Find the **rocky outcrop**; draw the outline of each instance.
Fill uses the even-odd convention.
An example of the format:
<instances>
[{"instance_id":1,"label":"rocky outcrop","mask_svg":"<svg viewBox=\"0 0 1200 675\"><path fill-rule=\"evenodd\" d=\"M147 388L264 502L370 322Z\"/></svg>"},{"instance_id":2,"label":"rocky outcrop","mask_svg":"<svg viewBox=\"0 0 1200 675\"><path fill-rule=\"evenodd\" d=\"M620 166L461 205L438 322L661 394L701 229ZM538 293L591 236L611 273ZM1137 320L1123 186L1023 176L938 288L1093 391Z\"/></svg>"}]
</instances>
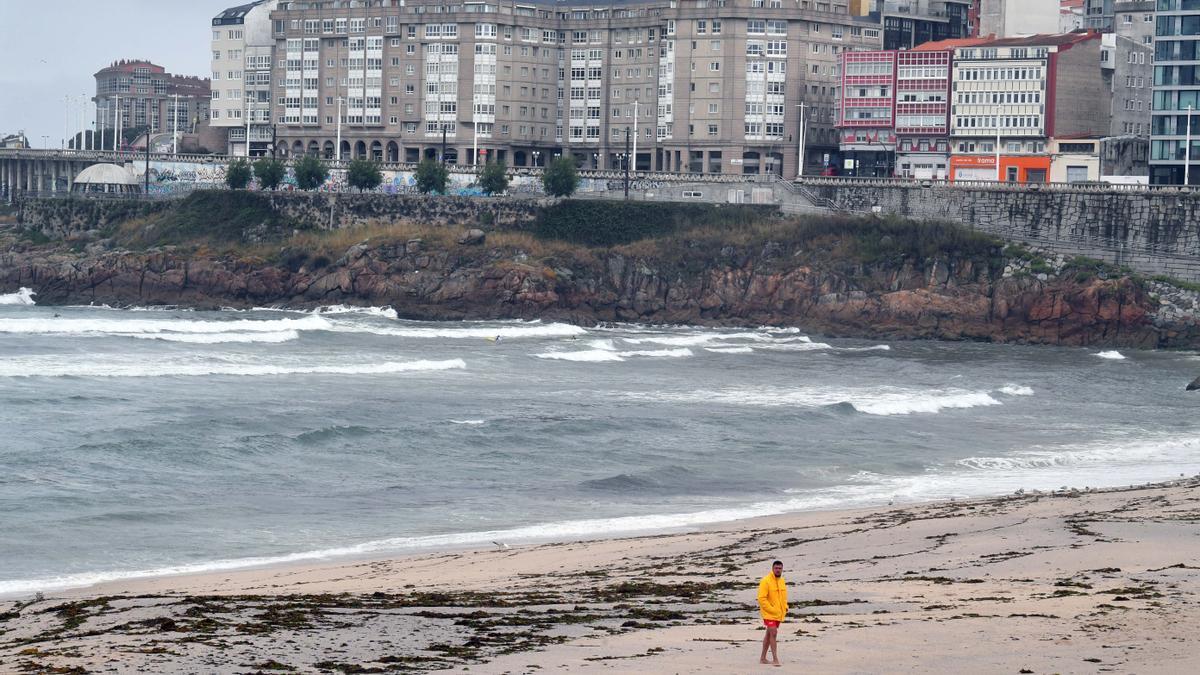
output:
<instances>
[{"instance_id":1,"label":"rocky outcrop","mask_svg":"<svg viewBox=\"0 0 1200 675\"><path fill-rule=\"evenodd\" d=\"M1165 321L1155 313L1159 305L1136 280L1002 275L999 270L967 259L867 264L836 260L771 244L753 252L726 246L719 259L694 268L663 258L636 256L622 250L582 249L574 256L558 255L534 261L526 251L483 244L438 246L418 240L353 245L336 261L313 259L291 267L259 260L185 255L177 251L78 253L38 250L0 254L0 293L26 286L37 291L39 304L181 305L202 307L287 305L299 307L343 303L393 306L402 317L428 319L544 318L589 324L606 321L724 325L793 325L828 335L1142 347L1194 346L1200 343L1200 329L1193 318Z\"/></svg>"}]
</instances>

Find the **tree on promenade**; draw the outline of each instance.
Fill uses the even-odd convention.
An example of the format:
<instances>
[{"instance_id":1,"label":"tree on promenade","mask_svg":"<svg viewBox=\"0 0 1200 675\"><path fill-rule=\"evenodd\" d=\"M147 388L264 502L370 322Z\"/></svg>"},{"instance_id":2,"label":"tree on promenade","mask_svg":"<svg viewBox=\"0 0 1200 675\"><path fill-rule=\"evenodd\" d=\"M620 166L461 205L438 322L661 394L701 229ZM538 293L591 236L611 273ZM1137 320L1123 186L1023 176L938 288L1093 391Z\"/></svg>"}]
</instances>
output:
<instances>
[{"instance_id":1,"label":"tree on promenade","mask_svg":"<svg viewBox=\"0 0 1200 675\"><path fill-rule=\"evenodd\" d=\"M479 185L486 195L494 195L503 193L507 188L509 183L509 179L506 172L506 165L501 161L485 164L479 179Z\"/></svg>"},{"instance_id":2,"label":"tree on promenade","mask_svg":"<svg viewBox=\"0 0 1200 675\"><path fill-rule=\"evenodd\" d=\"M425 159L418 164L415 174L416 185L420 192L426 194L432 193L445 194L450 172L443 164L431 159Z\"/></svg>"},{"instance_id":3,"label":"tree on promenade","mask_svg":"<svg viewBox=\"0 0 1200 675\"><path fill-rule=\"evenodd\" d=\"M239 158L230 163L226 171L226 175L225 179L229 188L236 190L245 189L248 185L252 177L251 166L245 159Z\"/></svg>"},{"instance_id":4,"label":"tree on promenade","mask_svg":"<svg viewBox=\"0 0 1200 675\"><path fill-rule=\"evenodd\" d=\"M275 190L282 181L286 172L285 167L283 163L273 158L264 156L253 163L253 167L254 173L257 178L262 189Z\"/></svg>"},{"instance_id":5,"label":"tree on promenade","mask_svg":"<svg viewBox=\"0 0 1200 675\"><path fill-rule=\"evenodd\" d=\"M322 185L328 177L328 169L316 156L306 155L295 163L294 169L297 185L301 190L312 190Z\"/></svg>"},{"instance_id":6,"label":"tree on promenade","mask_svg":"<svg viewBox=\"0 0 1200 675\"><path fill-rule=\"evenodd\" d=\"M573 194L578 187L579 179L574 159L563 156L555 159L543 173L542 178L544 189L550 195L558 197L567 197Z\"/></svg>"},{"instance_id":7,"label":"tree on promenade","mask_svg":"<svg viewBox=\"0 0 1200 675\"><path fill-rule=\"evenodd\" d=\"M350 187L357 188L360 192L377 188L382 182L382 174L378 163L364 158L353 159L348 168L348 174L347 181Z\"/></svg>"}]
</instances>

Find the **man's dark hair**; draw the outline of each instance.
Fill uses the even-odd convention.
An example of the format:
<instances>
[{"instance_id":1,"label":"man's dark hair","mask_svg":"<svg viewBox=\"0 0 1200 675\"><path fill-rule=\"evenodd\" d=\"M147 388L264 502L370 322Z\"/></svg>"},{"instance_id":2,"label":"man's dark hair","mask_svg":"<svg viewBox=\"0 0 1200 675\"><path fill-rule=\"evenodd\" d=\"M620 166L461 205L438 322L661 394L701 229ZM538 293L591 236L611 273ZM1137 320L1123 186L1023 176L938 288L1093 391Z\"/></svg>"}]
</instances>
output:
<instances>
[{"instance_id":1,"label":"man's dark hair","mask_svg":"<svg viewBox=\"0 0 1200 675\"><path fill-rule=\"evenodd\" d=\"M772 567L776 565L783 565L782 561L778 560L776 560L772 563Z\"/></svg>"}]
</instances>

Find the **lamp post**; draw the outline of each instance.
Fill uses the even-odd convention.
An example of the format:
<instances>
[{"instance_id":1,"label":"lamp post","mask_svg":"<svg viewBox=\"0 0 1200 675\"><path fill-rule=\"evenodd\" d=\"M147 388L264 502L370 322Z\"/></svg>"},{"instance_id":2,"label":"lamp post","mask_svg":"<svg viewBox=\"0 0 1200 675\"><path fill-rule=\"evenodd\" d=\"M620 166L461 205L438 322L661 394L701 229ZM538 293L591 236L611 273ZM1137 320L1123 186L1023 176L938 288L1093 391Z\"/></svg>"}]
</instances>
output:
<instances>
[{"instance_id":1,"label":"lamp post","mask_svg":"<svg viewBox=\"0 0 1200 675\"><path fill-rule=\"evenodd\" d=\"M178 101L179 95L177 92L173 97L172 121L173 123L173 155L177 155L178 151Z\"/></svg>"},{"instance_id":2,"label":"lamp post","mask_svg":"<svg viewBox=\"0 0 1200 675\"><path fill-rule=\"evenodd\" d=\"M799 124L798 149L798 155L797 178L803 178L806 143L806 123L805 116L806 104L802 102L796 105L799 110Z\"/></svg>"},{"instance_id":3,"label":"lamp post","mask_svg":"<svg viewBox=\"0 0 1200 675\"><path fill-rule=\"evenodd\" d=\"M623 160L624 178L624 197L627 201L629 197L630 177L630 137L631 133L629 128L626 129L625 148L625 152Z\"/></svg>"}]
</instances>

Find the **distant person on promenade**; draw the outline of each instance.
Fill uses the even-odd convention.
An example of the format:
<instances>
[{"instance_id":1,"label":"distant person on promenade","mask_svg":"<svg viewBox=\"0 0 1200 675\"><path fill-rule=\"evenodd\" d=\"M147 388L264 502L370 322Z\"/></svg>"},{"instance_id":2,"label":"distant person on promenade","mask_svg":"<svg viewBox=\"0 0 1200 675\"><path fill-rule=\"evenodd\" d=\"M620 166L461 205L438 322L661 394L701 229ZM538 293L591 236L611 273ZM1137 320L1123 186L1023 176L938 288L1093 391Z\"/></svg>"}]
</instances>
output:
<instances>
[{"instance_id":1,"label":"distant person on promenade","mask_svg":"<svg viewBox=\"0 0 1200 675\"><path fill-rule=\"evenodd\" d=\"M782 575L783 563L777 560L772 563L771 572L762 578L759 585L757 598L766 633L763 639L760 663L766 664L769 648L775 666L781 666L777 649L777 631L787 612L787 597L786 582Z\"/></svg>"}]
</instances>

